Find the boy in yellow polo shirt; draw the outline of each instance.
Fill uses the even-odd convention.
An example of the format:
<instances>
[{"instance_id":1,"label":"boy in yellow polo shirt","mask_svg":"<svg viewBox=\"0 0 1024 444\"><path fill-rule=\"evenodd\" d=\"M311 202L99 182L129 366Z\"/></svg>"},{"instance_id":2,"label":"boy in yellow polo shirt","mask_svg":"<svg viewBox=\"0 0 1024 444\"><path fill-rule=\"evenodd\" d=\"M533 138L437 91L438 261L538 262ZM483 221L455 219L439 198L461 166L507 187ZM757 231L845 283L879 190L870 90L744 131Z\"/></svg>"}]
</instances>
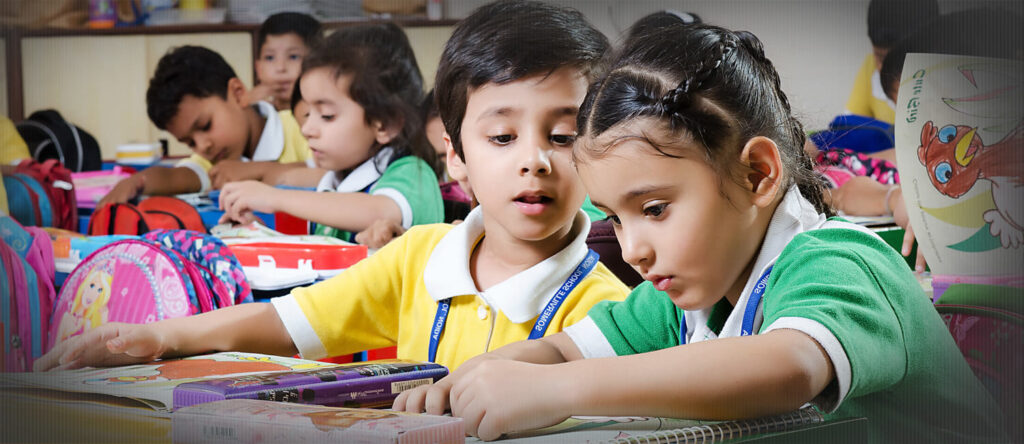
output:
<instances>
[{"instance_id":1,"label":"boy in yellow polo shirt","mask_svg":"<svg viewBox=\"0 0 1024 444\"><path fill-rule=\"evenodd\" d=\"M160 59L147 91L147 111L151 120L158 128L166 130L195 152L190 157L180 161L172 168L148 168L121 181L98 203L120 203L130 200L139 194L162 195L203 192L232 181L251 179L259 180L271 170L293 166L305 166L310 156L308 145L290 111L277 111L270 103L259 101L250 104L245 87L227 62L216 52L200 46L183 46L171 50Z\"/></svg>"},{"instance_id":2,"label":"boy in yellow polo shirt","mask_svg":"<svg viewBox=\"0 0 1024 444\"><path fill-rule=\"evenodd\" d=\"M501 2L483 6L457 26L443 53L436 81L440 114L445 125L448 169L456 180L468 180L480 204L461 225L418 225L371 256L334 278L264 304L244 304L188 318L171 319L148 325L113 324L93 329L62 344L37 361L37 369L120 364L219 350L238 350L289 355L296 352L313 359L396 345L399 358L436 361L453 369L471 357L515 341L553 334L585 317L589 308L600 300L622 300L629 290L585 247L591 221L581 209L585 193L570 160L576 129L576 112L584 96L590 72L609 44L578 12L535 2Z\"/></svg>"}]
</instances>

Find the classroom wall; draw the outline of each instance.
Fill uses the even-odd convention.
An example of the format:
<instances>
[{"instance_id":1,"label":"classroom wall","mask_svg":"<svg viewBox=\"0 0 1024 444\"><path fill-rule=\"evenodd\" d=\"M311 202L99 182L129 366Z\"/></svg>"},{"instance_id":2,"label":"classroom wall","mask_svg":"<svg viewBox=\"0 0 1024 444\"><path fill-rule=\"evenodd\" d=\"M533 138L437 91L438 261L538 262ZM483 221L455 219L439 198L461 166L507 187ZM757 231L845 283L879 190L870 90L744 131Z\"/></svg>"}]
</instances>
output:
<instances>
[{"instance_id":1,"label":"classroom wall","mask_svg":"<svg viewBox=\"0 0 1024 444\"><path fill-rule=\"evenodd\" d=\"M547 0L548 2L578 9L601 31L614 42L631 23L645 15L658 10L671 9L696 13L706 22L732 29L751 31L763 41L766 54L779 72L783 89L787 94L797 115L809 130L825 127L832 118L843 111L856 73L871 48L867 33L866 17L869 0L635 0L627 1L603 0ZM1024 2L1017 0L939 0L941 13L973 7L995 7L1009 9L1024 14ZM461 18L489 0L445 0L446 17Z\"/></svg>"},{"instance_id":2,"label":"classroom wall","mask_svg":"<svg viewBox=\"0 0 1024 444\"><path fill-rule=\"evenodd\" d=\"M796 113L808 129L823 128L834 115L841 113L857 69L870 50L870 43L866 35L867 0L635 0L628 2L612 0L548 0L553 3L577 8L614 42L633 21L655 10L674 9L697 13L707 22L731 28L751 31L764 41L767 56L775 63ZM158 59L169 47L189 43L209 46L222 53L248 86L252 85L251 41L248 33L197 34L29 38L23 41L25 114L52 106L96 136L106 158L112 158L117 144L155 140L169 135L156 129L146 118L144 96L146 86ZM440 53L453 28L441 26L406 28L423 74L425 86L431 88ZM981 6L1008 8L1024 15L1024 2L1009 0L939 0L942 12ZM461 18L489 0L445 0L445 17ZM7 112L7 99L4 46L0 43L0 112ZM187 148L172 139L171 154L188 154Z\"/></svg>"}]
</instances>

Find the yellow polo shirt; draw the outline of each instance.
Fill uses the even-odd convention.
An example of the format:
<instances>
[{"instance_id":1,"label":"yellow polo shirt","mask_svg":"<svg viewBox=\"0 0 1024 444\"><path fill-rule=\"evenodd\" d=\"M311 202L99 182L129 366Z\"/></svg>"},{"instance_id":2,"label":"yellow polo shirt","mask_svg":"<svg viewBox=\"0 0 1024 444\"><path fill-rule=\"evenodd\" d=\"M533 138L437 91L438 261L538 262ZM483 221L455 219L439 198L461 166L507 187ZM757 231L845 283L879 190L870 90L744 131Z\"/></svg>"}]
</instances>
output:
<instances>
[{"instance_id":1,"label":"yellow polo shirt","mask_svg":"<svg viewBox=\"0 0 1024 444\"><path fill-rule=\"evenodd\" d=\"M7 165L15 165L22 160L31 158L27 145L18 132L13 122L6 116L0 114L0 164ZM0 182L0 214L8 214L8 203L5 189L1 180Z\"/></svg>"},{"instance_id":2,"label":"yellow polo shirt","mask_svg":"<svg viewBox=\"0 0 1024 444\"><path fill-rule=\"evenodd\" d=\"M869 117L892 124L895 118L894 103L888 99L883 90L879 78L879 74L876 68L875 60L873 54L868 54L856 76L851 92L846 105L846 113Z\"/></svg>"},{"instance_id":3,"label":"yellow polo shirt","mask_svg":"<svg viewBox=\"0 0 1024 444\"><path fill-rule=\"evenodd\" d=\"M276 161L282 163L305 162L312 168L312 157L308 142L302 134L299 125L289 110L277 111L268 102L257 102L257 108L262 116L266 118L266 122L251 159L242 158L246 161ZM189 168L199 176L201 184L200 192L208 191L211 186L210 179L208 174L213 165L210 161L195 153L186 158L181 160L174 166Z\"/></svg>"},{"instance_id":4,"label":"yellow polo shirt","mask_svg":"<svg viewBox=\"0 0 1024 444\"><path fill-rule=\"evenodd\" d=\"M273 304L303 358L314 359L397 345L398 358L428 361L429 339L440 299L452 299L445 328L439 340L436 361L452 370L471 357L527 338L537 317L557 290L587 254L586 238L590 225L588 217L581 210L574 221L578 236L566 248L545 260L483 291L478 291L469 271L470 254L484 234L481 209L477 207L460 225L437 224L415 226L368 258L329 280L293 291L290 295L273 299ZM551 319L545 334L551 335L585 318L590 308L601 300L623 300L630 290L602 264L598 264L567 297Z\"/></svg>"}]
</instances>

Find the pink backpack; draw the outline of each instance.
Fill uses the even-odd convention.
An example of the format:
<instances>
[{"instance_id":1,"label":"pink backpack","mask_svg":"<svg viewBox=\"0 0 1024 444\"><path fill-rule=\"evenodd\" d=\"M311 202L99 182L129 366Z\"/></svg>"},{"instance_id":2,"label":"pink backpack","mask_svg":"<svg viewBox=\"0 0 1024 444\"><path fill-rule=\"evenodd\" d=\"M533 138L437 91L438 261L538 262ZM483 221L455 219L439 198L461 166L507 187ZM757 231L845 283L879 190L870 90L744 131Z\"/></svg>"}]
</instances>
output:
<instances>
[{"instance_id":1,"label":"pink backpack","mask_svg":"<svg viewBox=\"0 0 1024 444\"><path fill-rule=\"evenodd\" d=\"M0 369L11 372L31 370L33 362L45 352L46 339L49 327L49 316L55 299L54 278L55 271L52 245L48 234L40 229L32 227L25 228L9 217L0 215L0 259L3 263L0 273L0 320L3 341L0 345Z\"/></svg>"},{"instance_id":2,"label":"pink backpack","mask_svg":"<svg viewBox=\"0 0 1024 444\"><path fill-rule=\"evenodd\" d=\"M149 323L168 318L186 317L209 308L209 304L202 304L198 302L192 275L179 254L149 242L130 239L112 243L95 251L80 263L67 278L55 303L50 323L47 351L62 340L108 322Z\"/></svg>"}]
</instances>

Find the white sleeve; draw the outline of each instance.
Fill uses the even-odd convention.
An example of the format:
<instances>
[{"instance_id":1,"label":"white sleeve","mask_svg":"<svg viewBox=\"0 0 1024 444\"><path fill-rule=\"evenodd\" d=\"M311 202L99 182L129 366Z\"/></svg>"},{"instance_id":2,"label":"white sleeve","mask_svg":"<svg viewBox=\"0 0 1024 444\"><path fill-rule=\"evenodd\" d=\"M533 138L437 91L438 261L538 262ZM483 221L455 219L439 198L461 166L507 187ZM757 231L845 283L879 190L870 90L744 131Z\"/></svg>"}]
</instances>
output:
<instances>
[{"instance_id":1,"label":"white sleeve","mask_svg":"<svg viewBox=\"0 0 1024 444\"><path fill-rule=\"evenodd\" d=\"M211 181L206 170L194 162L186 158L176 163L174 167L182 167L187 168L194 172L199 178L201 185L199 192L201 194L211 190Z\"/></svg>"},{"instance_id":2,"label":"white sleeve","mask_svg":"<svg viewBox=\"0 0 1024 444\"><path fill-rule=\"evenodd\" d=\"M305 359L318 359L327 357L326 349L306 317L301 308L297 303L292 295L287 295L271 299L271 303L274 307L300 354Z\"/></svg>"},{"instance_id":3,"label":"white sleeve","mask_svg":"<svg viewBox=\"0 0 1024 444\"><path fill-rule=\"evenodd\" d=\"M810 319L798 317L783 317L778 319L762 331L763 334L773 330L784 329L792 329L800 331L814 339L827 353L836 373L836 384L829 384L824 391L811 402L818 406L827 413L832 413L839 407L849 392L851 381L851 368L849 360L841 344L831 331L819 322Z\"/></svg>"},{"instance_id":4,"label":"white sleeve","mask_svg":"<svg viewBox=\"0 0 1024 444\"><path fill-rule=\"evenodd\" d=\"M389 197L399 206L402 216L402 225L405 229L409 229L412 225L413 219L412 209L408 201L404 195L396 189L392 188L380 188L372 191L372 195L379 195Z\"/></svg>"},{"instance_id":5,"label":"white sleeve","mask_svg":"<svg viewBox=\"0 0 1024 444\"><path fill-rule=\"evenodd\" d=\"M590 359L590 358L613 357L617 355L610 343L605 337L597 325L588 315L587 317L573 325L567 327L563 330L577 346L584 358Z\"/></svg>"}]
</instances>

